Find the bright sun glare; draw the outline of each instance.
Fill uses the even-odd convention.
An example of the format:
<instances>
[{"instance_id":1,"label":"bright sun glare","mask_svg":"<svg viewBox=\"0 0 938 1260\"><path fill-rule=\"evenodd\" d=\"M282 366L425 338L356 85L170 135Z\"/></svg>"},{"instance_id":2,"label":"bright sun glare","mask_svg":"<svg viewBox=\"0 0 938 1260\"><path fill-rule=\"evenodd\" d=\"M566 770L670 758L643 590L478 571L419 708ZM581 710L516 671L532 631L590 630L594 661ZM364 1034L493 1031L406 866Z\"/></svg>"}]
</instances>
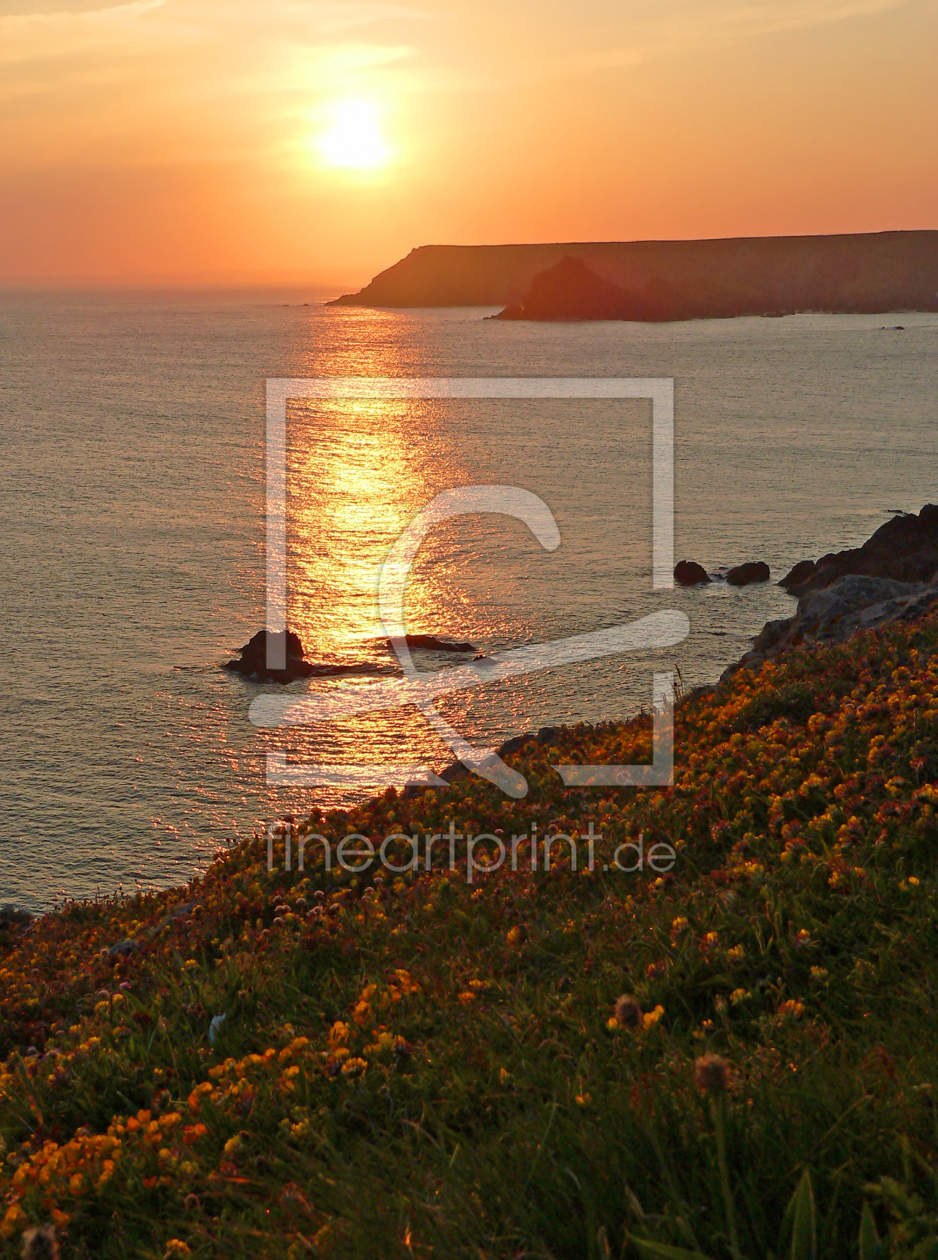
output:
<instances>
[{"instance_id":1,"label":"bright sun glare","mask_svg":"<svg viewBox=\"0 0 938 1260\"><path fill-rule=\"evenodd\" d=\"M329 163L336 166L359 168L375 167L384 163L389 158L389 151L378 129L375 110L370 104L358 101L348 101L337 104L332 110L332 126L319 140L319 147Z\"/></svg>"}]
</instances>

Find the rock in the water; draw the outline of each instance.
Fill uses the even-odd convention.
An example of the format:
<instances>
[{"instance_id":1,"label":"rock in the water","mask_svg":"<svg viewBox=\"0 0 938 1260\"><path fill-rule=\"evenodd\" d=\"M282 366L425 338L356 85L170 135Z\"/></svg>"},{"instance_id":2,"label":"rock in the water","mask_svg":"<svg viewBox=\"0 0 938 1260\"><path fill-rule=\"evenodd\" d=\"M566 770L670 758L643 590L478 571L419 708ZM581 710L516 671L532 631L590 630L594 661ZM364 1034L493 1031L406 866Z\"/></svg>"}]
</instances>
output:
<instances>
[{"instance_id":1,"label":"rock in the water","mask_svg":"<svg viewBox=\"0 0 938 1260\"><path fill-rule=\"evenodd\" d=\"M805 582L815 571L817 567L816 562L812 560L802 560L795 564L791 570L776 585L789 591Z\"/></svg>"},{"instance_id":2,"label":"rock in the water","mask_svg":"<svg viewBox=\"0 0 938 1260\"><path fill-rule=\"evenodd\" d=\"M697 562L683 560L675 566L674 577L678 584L684 587L710 583L711 579L705 569Z\"/></svg>"},{"instance_id":3,"label":"rock in the water","mask_svg":"<svg viewBox=\"0 0 938 1260\"><path fill-rule=\"evenodd\" d=\"M405 641L408 648L439 651L476 652L477 648L472 643L449 640L430 634L405 634ZM383 643L389 648L391 647L391 639L384 639Z\"/></svg>"},{"instance_id":4,"label":"rock in the water","mask_svg":"<svg viewBox=\"0 0 938 1260\"><path fill-rule=\"evenodd\" d=\"M844 575L853 575L882 578L909 583L928 583L938 574L938 505L925 505L919 514L896 515L883 524L861 547L824 555L804 578L792 582L799 565L783 580L790 593L799 596L815 590L825 589Z\"/></svg>"},{"instance_id":5,"label":"rock in the water","mask_svg":"<svg viewBox=\"0 0 938 1260\"><path fill-rule=\"evenodd\" d=\"M759 582L768 581L770 577L770 568L765 562L749 562L733 567L727 572L726 580L730 585L741 586Z\"/></svg>"},{"instance_id":6,"label":"rock in the water","mask_svg":"<svg viewBox=\"0 0 938 1260\"><path fill-rule=\"evenodd\" d=\"M270 670L267 663L267 629L256 632L247 644L239 649L240 659L227 662L225 668L257 681L270 682L286 682L310 676L314 667L304 659L305 649L298 635L290 631L286 631L286 668L282 670Z\"/></svg>"},{"instance_id":7,"label":"rock in the water","mask_svg":"<svg viewBox=\"0 0 938 1260\"><path fill-rule=\"evenodd\" d=\"M286 668L282 670L270 670L267 665L267 631L263 630L256 633L248 643L240 649L240 659L227 662L223 667L256 682L285 684L302 678L339 676L350 674L387 674L388 669L371 662L327 663L314 663L306 660L304 647L298 635L293 632L287 632L287 645Z\"/></svg>"}]
</instances>

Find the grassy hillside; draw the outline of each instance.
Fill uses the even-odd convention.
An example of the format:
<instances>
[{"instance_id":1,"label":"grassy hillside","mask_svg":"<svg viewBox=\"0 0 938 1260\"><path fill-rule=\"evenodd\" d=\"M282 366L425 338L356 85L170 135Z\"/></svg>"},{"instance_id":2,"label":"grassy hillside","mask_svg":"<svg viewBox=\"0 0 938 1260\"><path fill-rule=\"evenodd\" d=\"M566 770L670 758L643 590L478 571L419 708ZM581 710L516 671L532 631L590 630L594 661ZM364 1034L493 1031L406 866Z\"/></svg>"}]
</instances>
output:
<instances>
[{"instance_id":1,"label":"grassy hillside","mask_svg":"<svg viewBox=\"0 0 938 1260\"><path fill-rule=\"evenodd\" d=\"M635 1256L935 1256L938 1225L938 897L934 863L938 838L938 617L859 637L843 647L795 652L678 709L676 786L667 790L563 789L550 761L633 761L649 755L648 722L564 729L551 747L531 741L512 758L532 784L524 802L508 800L477 778L408 799L391 792L355 811L309 820L322 835L459 832L594 829L603 836L592 873L555 858L549 871L408 873L382 880L323 871L309 842L305 872L268 871L263 842L249 841L220 858L204 878L176 893L70 906L29 926L0 929L0 1257L19 1256L26 1227L54 1225L65 1256L109 1257L564 1258ZM601 870L619 844L639 836L673 845L678 859L668 875Z\"/></svg>"}]
</instances>

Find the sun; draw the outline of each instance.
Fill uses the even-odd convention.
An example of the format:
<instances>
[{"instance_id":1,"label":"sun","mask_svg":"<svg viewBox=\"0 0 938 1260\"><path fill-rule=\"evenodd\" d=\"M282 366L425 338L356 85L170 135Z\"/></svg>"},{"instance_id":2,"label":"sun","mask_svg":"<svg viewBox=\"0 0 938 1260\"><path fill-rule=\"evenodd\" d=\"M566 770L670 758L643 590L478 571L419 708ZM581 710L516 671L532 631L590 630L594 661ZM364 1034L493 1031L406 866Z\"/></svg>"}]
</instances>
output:
<instances>
[{"instance_id":1,"label":"sun","mask_svg":"<svg viewBox=\"0 0 938 1260\"><path fill-rule=\"evenodd\" d=\"M363 101L344 101L333 106L330 112L332 125L318 140L319 148L329 165L360 169L376 167L384 164L390 156L390 152L379 131L375 108Z\"/></svg>"}]
</instances>

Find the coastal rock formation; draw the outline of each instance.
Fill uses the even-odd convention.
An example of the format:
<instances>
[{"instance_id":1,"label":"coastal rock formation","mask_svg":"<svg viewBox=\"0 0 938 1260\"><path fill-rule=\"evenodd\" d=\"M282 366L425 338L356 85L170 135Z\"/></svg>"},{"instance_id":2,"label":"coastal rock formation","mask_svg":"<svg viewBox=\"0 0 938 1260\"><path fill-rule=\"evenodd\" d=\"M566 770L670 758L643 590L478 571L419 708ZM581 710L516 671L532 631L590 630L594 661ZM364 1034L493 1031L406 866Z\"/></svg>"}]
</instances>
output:
<instances>
[{"instance_id":1,"label":"coastal rock formation","mask_svg":"<svg viewBox=\"0 0 938 1260\"><path fill-rule=\"evenodd\" d=\"M778 584L797 597L829 586L839 578L851 574L917 583L929 582L938 572L938 505L924 505L919 514L898 514L881 526L861 547L825 555L816 562L801 561Z\"/></svg>"},{"instance_id":2,"label":"coastal rock formation","mask_svg":"<svg viewBox=\"0 0 938 1260\"><path fill-rule=\"evenodd\" d=\"M801 311L880 312L903 310L938 310L938 231L923 230L828 236L767 237L680 241L599 242L485 246L424 245L382 272L358 293L340 296L332 305L371 307L519 306L537 274L551 270L568 255L615 288L658 304L658 318L718 318L745 315L767 315Z\"/></svg>"},{"instance_id":3,"label":"coastal rock formation","mask_svg":"<svg viewBox=\"0 0 938 1260\"><path fill-rule=\"evenodd\" d=\"M675 581L680 585L686 587L710 583L711 579L708 573L699 563L685 560L680 562L675 566L674 573Z\"/></svg>"},{"instance_id":4,"label":"coastal rock formation","mask_svg":"<svg viewBox=\"0 0 938 1260\"><path fill-rule=\"evenodd\" d=\"M859 631L870 629L898 620L912 620L922 615L938 603L938 581L927 583L911 583L851 574L839 578L826 589L808 592L799 599L794 617L769 621L754 641L752 650L723 674L724 680L741 667L761 665L768 658L806 644L843 642Z\"/></svg>"},{"instance_id":5,"label":"coastal rock formation","mask_svg":"<svg viewBox=\"0 0 938 1260\"><path fill-rule=\"evenodd\" d=\"M267 664L267 630L263 629L254 634L248 643L239 649L240 659L227 661L225 668L255 681L272 682L287 682L311 676L313 666L305 660L305 649L298 635L290 631L286 632L286 670L269 671Z\"/></svg>"},{"instance_id":6,"label":"coastal rock formation","mask_svg":"<svg viewBox=\"0 0 938 1260\"><path fill-rule=\"evenodd\" d=\"M640 292L630 292L598 276L578 257L564 256L557 264L534 277L519 303L511 304L491 318L511 320L574 321L658 321L673 318L680 297L660 282L651 282Z\"/></svg>"},{"instance_id":7,"label":"coastal rock formation","mask_svg":"<svg viewBox=\"0 0 938 1260\"><path fill-rule=\"evenodd\" d=\"M732 586L743 586L759 582L768 581L770 577L770 570L768 565L761 561L751 561L731 568L726 575L726 581Z\"/></svg>"},{"instance_id":8,"label":"coastal rock formation","mask_svg":"<svg viewBox=\"0 0 938 1260\"><path fill-rule=\"evenodd\" d=\"M310 677L327 677L351 674L382 674L388 672L386 668L367 662L337 663L314 663L306 660L304 647L298 635L287 630L287 643L286 666L285 670L270 670L267 665L267 630L261 630L256 633L246 645L239 649L240 659L228 661L223 667L255 682L283 684Z\"/></svg>"},{"instance_id":9,"label":"coastal rock formation","mask_svg":"<svg viewBox=\"0 0 938 1260\"><path fill-rule=\"evenodd\" d=\"M816 562L812 560L803 560L796 563L790 571L776 585L791 592L815 572L816 568Z\"/></svg>"}]
</instances>

